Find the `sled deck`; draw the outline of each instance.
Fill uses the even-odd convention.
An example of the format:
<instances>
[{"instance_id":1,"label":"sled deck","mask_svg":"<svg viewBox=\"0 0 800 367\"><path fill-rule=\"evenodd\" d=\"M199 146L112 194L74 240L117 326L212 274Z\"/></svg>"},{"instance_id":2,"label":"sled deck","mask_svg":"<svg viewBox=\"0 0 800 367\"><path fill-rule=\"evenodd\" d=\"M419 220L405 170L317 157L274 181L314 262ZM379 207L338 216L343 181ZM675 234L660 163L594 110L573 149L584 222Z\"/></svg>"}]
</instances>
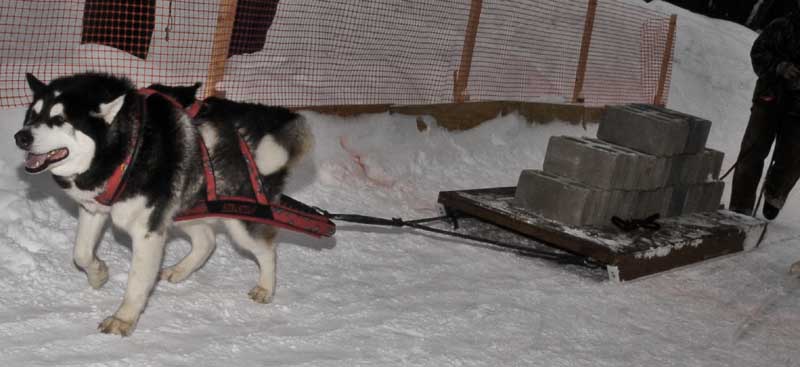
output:
<instances>
[{"instance_id":1,"label":"sled deck","mask_svg":"<svg viewBox=\"0 0 800 367\"><path fill-rule=\"evenodd\" d=\"M766 228L766 221L724 210L691 214L668 218L659 219L660 229L656 230L643 228L625 232L613 226L591 226L575 227L547 219L511 204L515 193L515 187L440 192L438 200L449 214L474 217L533 239L553 248L588 257L604 266L611 281L626 281L696 263L713 258L749 250L757 246Z\"/></svg>"}]
</instances>

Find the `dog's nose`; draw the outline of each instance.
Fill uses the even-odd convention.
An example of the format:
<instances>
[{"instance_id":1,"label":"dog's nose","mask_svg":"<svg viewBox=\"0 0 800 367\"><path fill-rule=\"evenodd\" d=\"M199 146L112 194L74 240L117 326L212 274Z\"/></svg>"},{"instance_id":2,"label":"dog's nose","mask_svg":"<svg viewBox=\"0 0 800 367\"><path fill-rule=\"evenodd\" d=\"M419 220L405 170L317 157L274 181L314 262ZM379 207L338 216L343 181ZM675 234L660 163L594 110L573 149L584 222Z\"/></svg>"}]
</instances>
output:
<instances>
[{"instance_id":1,"label":"dog's nose","mask_svg":"<svg viewBox=\"0 0 800 367\"><path fill-rule=\"evenodd\" d=\"M30 149L34 139L32 133L28 130L21 130L14 135L16 144L20 149L26 150Z\"/></svg>"}]
</instances>

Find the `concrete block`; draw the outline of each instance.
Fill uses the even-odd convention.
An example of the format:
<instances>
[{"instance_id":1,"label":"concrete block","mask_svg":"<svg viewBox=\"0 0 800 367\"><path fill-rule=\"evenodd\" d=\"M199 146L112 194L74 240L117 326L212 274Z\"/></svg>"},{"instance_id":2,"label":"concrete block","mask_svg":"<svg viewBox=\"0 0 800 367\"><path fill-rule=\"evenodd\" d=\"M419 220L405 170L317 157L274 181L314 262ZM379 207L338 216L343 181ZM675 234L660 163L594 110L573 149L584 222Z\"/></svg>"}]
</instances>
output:
<instances>
[{"instance_id":1,"label":"concrete block","mask_svg":"<svg viewBox=\"0 0 800 367\"><path fill-rule=\"evenodd\" d=\"M566 136L557 136L550 139L543 166L543 171L571 179L593 187L618 190L650 190L662 186L667 173L667 164L666 159L634 151L628 148L591 138L578 138Z\"/></svg>"},{"instance_id":2,"label":"concrete block","mask_svg":"<svg viewBox=\"0 0 800 367\"><path fill-rule=\"evenodd\" d=\"M708 148L703 150L703 166L699 182L711 181L718 180L721 174L722 166L724 158L724 153L720 151Z\"/></svg>"},{"instance_id":3,"label":"concrete block","mask_svg":"<svg viewBox=\"0 0 800 367\"><path fill-rule=\"evenodd\" d=\"M711 211L718 210L724 190L724 182L720 181L712 181L698 184L688 185L674 186L669 208L668 212L668 216L676 216L698 212Z\"/></svg>"},{"instance_id":4,"label":"concrete block","mask_svg":"<svg viewBox=\"0 0 800 367\"><path fill-rule=\"evenodd\" d=\"M698 154L686 155L678 155L667 158L669 167L665 186L676 186L697 184L718 179L720 175L724 153L711 149L704 149L704 151Z\"/></svg>"},{"instance_id":5,"label":"concrete block","mask_svg":"<svg viewBox=\"0 0 800 367\"><path fill-rule=\"evenodd\" d=\"M520 176L513 203L518 206L547 218L571 225L579 226L584 225L608 225L611 211L610 205L618 200L613 191L594 188L574 181L539 170L524 170Z\"/></svg>"},{"instance_id":6,"label":"concrete block","mask_svg":"<svg viewBox=\"0 0 800 367\"><path fill-rule=\"evenodd\" d=\"M598 138L605 141L631 148L638 151L658 156L670 156L682 154L699 154L705 146L711 125L710 121L652 105L633 104L635 105L609 106L601 121L598 133Z\"/></svg>"},{"instance_id":7,"label":"concrete block","mask_svg":"<svg viewBox=\"0 0 800 367\"><path fill-rule=\"evenodd\" d=\"M672 194L668 208L667 215L668 217L672 217L681 215L686 205L686 199L687 195L690 185L682 185L680 186L672 186L673 190Z\"/></svg>"},{"instance_id":8,"label":"concrete block","mask_svg":"<svg viewBox=\"0 0 800 367\"><path fill-rule=\"evenodd\" d=\"M698 211L704 212L709 211L715 211L719 209L724 191L725 186L723 181L710 181L702 184L703 188L703 196L701 200L701 205Z\"/></svg>"},{"instance_id":9,"label":"concrete block","mask_svg":"<svg viewBox=\"0 0 800 367\"><path fill-rule=\"evenodd\" d=\"M624 178L626 185L622 186L612 187L613 189L634 190L654 190L663 187L669 172L669 158L665 157L660 157L636 151L632 149L593 138L586 138L591 142L597 145L611 148L628 153L629 161L622 161L626 164L621 166L615 174Z\"/></svg>"},{"instance_id":10,"label":"concrete block","mask_svg":"<svg viewBox=\"0 0 800 367\"><path fill-rule=\"evenodd\" d=\"M691 155L678 155L670 157L669 156L667 165L669 166L667 177L665 184L667 186L674 186L689 185L701 182L701 173L704 167L704 154L693 154Z\"/></svg>"},{"instance_id":11,"label":"concrete block","mask_svg":"<svg viewBox=\"0 0 800 367\"><path fill-rule=\"evenodd\" d=\"M657 190L645 191L640 191L636 192L637 196L635 202L635 207L629 218L643 219L657 213L662 217L667 217L672 197L673 187L665 187Z\"/></svg>"}]
</instances>

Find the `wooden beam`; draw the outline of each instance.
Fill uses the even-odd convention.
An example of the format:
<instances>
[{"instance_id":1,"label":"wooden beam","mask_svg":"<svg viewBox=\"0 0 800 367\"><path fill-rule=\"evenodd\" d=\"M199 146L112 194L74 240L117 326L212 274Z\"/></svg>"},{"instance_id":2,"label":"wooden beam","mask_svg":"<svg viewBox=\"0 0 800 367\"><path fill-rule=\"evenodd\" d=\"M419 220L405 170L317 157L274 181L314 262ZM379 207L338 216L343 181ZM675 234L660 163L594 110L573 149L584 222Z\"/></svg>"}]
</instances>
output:
<instances>
[{"instance_id":1,"label":"wooden beam","mask_svg":"<svg viewBox=\"0 0 800 367\"><path fill-rule=\"evenodd\" d=\"M560 121L574 124L598 123L606 108L600 107L588 107L577 104L564 104L533 102L503 101L482 101L476 102L434 104L402 105L375 104L371 105L339 105L317 106L293 107L292 110L299 111L304 110L342 117L348 117L362 114L383 113L402 114L412 116L430 116L434 118L439 126L449 130L466 130L477 126L486 121L515 112L531 123L538 123L542 124L556 121Z\"/></svg>"},{"instance_id":2,"label":"wooden beam","mask_svg":"<svg viewBox=\"0 0 800 367\"><path fill-rule=\"evenodd\" d=\"M661 106L666 106L666 97L668 92L666 82L672 62L677 24L677 15L673 14L670 18L670 22L666 45L663 54L657 90L654 100L654 104Z\"/></svg>"},{"instance_id":3,"label":"wooden beam","mask_svg":"<svg viewBox=\"0 0 800 367\"><path fill-rule=\"evenodd\" d=\"M218 83L224 79L225 70L235 19L238 0L221 0L218 9L217 21L212 46L212 52L208 72L208 77L205 84L204 96L223 96L224 91L220 91L216 89Z\"/></svg>"},{"instance_id":4,"label":"wooden beam","mask_svg":"<svg viewBox=\"0 0 800 367\"><path fill-rule=\"evenodd\" d=\"M462 103L469 100L469 96L466 94L474 49L482 8L482 0L472 0L462 50L461 61L458 69L454 75L453 98L455 103Z\"/></svg>"},{"instance_id":5,"label":"wooden beam","mask_svg":"<svg viewBox=\"0 0 800 367\"><path fill-rule=\"evenodd\" d=\"M342 117L349 117L364 114L380 113L389 112L391 104L366 104L364 105L334 105L316 106L294 107L290 109L297 111L312 111L326 115L332 115Z\"/></svg>"},{"instance_id":6,"label":"wooden beam","mask_svg":"<svg viewBox=\"0 0 800 367\"><path fill-rule=\"evenodd\" d=\"M578 63L572 100L573 103L582 103L583 99L582 95L588 61L588 55L590 48L592 36L595 17L598 4L598 0L589 0L586 16Z\"/></svg>"}]
</instances>

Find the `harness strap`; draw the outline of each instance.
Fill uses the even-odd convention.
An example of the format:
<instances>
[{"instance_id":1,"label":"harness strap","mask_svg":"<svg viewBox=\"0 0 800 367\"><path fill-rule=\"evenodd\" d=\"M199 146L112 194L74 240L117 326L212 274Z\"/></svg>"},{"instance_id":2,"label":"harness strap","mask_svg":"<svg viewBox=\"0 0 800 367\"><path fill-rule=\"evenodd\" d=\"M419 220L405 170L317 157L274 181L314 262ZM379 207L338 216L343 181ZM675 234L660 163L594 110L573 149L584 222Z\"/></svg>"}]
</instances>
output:
<instances>
[{"instance_id":1,"label":"harness strap","mask_svg":"<svg viewBox=\"0 0 800 367\"><path fill-rule=\"evenodd\" d=\"M208 147L198 133L198 142L202 159L204 175L206 179L206 200L202 200L195 206L177 215L175 221L197 219L211 216L236 219L286 228L316 237L327 237L335 234L335 224L318 211L284 195L277 202L271 203L262 187L258 170L251 151L243 137L238 135L239 147L245 160L249 178L255 198L219 196L216 191L216 181ZM139 117L133 120L133 130L128 148L128 154L109 179L103 192L96 196L95 200L104 205L110 206L117 201L119 196L124 190L130 167L136 159L141 144L146 114L146 99L156 93L181 109L182 107L174 98L152 89L143 88L137 91L140 95L144 96ZM184 111L190 118L194 119L202 106L202 102L197 101Z\"/></svg>"},{"instance_id":2,"label":"harness strap","mask_svg":"<svg viewBox=\"0 0 800 367\"><path fill-rule=\"evenodd\" d=\"M144 124L142 122L146 116L146 108L144 100L140 108L139 118L135 118L128 146L128 153L124 160L114 171L112 175L107 182L103 192L102 192L95 197L95 200L102 205L109 206L116 202L121 194L125 189L127 178L129 174L128 169L132 164L138 154L141 143Z\"/></svg>"},{"instance_id":3,"label":"harness strap","mask_svg":"<svg viewBox=\"0 0 800 367\"><path fill-rule=\"evenodd\" d=\"M199 112L199 111L202 106L202 101L196 101L188 107L184 109L180 102L171 96L151 88L140 88L137 92L145 97L149 97L155 94L159 95L180 109L184 110L185 113L191 118L195 118Z\"/></svg>"},{"instance_id":4,"label":"harness strap","mask_svg":"<svg viewBox=\"0 0 800 367\"><path fill-rule=\"evenodd\" d=\"M198 135L198 141L201 153L202 160L205 178L206 178L206 186L207 200L212 201L217 200L216 183L212 165L207 147L204 142L204 141L200 135Z\"/></svg>"},{"instance_id":5,"label":"harness strap","mask_svg":"<svg viewBox=\"0 0 800 367\"><path fill-rule=\"evenodd\" d=\"M127 150L128 154L120 165L116 168L107 182L103 191L94 198L100 204L107 206L113 205L124 191L129 174L128 169L136 159L141 144L144 127L144 121L146 118L146 102L149 97L155 94L159 95L182 110L180 103L171 96L149 88L142 88L136 91L140 95L144 96L144 101L142 101L138 118L133 119L133 128ZM190 118L194 118L200 110L202 103L197 100L186 112ZM201 144L206 155L208 154L203 144Z\"/></svg>"},{"instance_id":6,"label":"harness strap","mask_svg":"<svg viewBox=\"0 0 800 367\"><path fill-rule=\"evenodd\" d=\"M203 104L203 102L199 100L196 100L193 104L188 107L185 111L189 117L193 119L198 115L201 108Z\"/></svg>"},{"instance_id":7,"label":"harness strap","mask_svg":"<svg viewBox=\"0 0 800 367\"><path fill-rule=\"evenodd\" d=\"M269 202L266 195L263 191L259 178L259 174L254 160L251 151L244 140L241 135L237 135L238 137L240 149L244 157L248 170L250 182L258 203L266 206Z\"/></svg>"}]
</instances>

